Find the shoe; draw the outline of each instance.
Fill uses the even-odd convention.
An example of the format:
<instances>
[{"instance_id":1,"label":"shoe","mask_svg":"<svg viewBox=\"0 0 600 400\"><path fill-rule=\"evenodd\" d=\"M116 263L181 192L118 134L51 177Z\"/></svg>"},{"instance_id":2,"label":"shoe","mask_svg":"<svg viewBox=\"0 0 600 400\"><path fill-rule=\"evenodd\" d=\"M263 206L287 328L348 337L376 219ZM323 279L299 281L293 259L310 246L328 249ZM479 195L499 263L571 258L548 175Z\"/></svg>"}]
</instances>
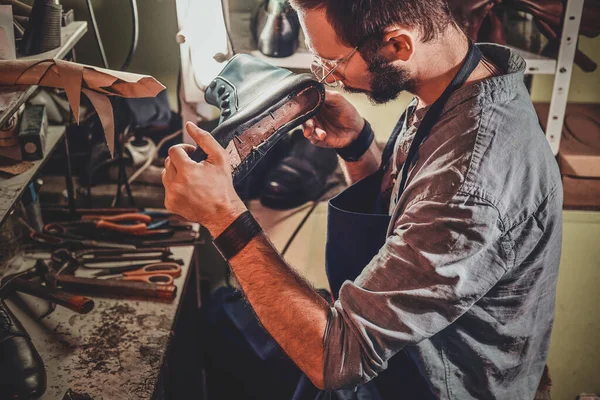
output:
<instances>
[{"instance_id":1,"label":"shoe","mask_svg":"<svg viewBox=\"0 0 600 400\"><path fill-rule=\"evenodd\" d=\"M23 327L4 302L0 299L0 400L26 400L37 399L44 394L46 386L46 375L43 362L41 358Z\"/></svg>"},{"instance_id":2,"label":"shoe","mask_svg":"<svg viewBox=\"0 0 600 400\"><path fill-rule=\"evenodd\" d=\"M325 92L323 84L318 82L312 74L295 74L288 70L273 66L247 54L238 54L231 59L220 74L211 83L206 90L205 97L208 103L220 108L221 113L219 124L210 134L228 151L233 169L234 184L239 183L283 136L316 114L324 102ZM198 147L191 155L192 159L198 162L206 159L206 154Z\"/></svg>"},{"instance_id":3,"label":"shoe","mask_svg":"<svg viewBox=\"0 0 600 400\"><path fill-rule=\"evenodd\" d=\"M309 201L319 200L325 190L328 176L334 172L338 164L337 155L333 149L322 148L312 145L303 135L301 130L295 130L292 135L292 147L289 155L267 173L261 193L260 200L263 206L275 209L288 209L295 208Z\"/></svg>"}]
</instances>

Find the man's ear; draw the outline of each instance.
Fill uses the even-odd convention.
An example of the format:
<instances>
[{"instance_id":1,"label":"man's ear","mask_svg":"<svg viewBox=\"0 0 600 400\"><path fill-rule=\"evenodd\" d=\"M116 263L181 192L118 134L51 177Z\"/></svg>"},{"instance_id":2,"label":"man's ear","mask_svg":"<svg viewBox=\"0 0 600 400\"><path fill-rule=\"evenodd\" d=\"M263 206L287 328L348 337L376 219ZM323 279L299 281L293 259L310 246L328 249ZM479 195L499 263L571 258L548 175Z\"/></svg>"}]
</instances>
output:
<instances>
[{"instance_id":1,"label":"man's ear","mask_svg":"<svg viewBox=\"0 0 600 400\"><path fill-rule=\"evenodd\" d=\"M409 30L401 28L393 28L385 33L383 36L383 45L381 49L381 54L390 61L401 61L406 62L410 60L414 54L415 48L414 49L415 40L414 33Z\"/></svg>"}]
</instances>

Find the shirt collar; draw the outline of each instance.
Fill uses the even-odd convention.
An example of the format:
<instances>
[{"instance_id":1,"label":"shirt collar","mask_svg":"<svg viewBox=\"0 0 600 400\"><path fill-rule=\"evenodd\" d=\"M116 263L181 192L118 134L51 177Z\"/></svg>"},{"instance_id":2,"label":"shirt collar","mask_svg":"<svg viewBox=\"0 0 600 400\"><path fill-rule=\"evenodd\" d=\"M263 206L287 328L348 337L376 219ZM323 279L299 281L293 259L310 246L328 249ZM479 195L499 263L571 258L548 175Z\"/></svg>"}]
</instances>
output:
<instances>
[{"instance_id":1,"label":"shirt collar","mask_svg":"<svg viewBox=\"0 0 600 400\"><path fill-rule=\"evenodd\" d=\"M508 47L491 43L480 43L476 44L483 54L483 55L499 67L503 74L485 79L470 85L459 88L451 95L444 109L444 112L454 105L468 98L480 95L486 92L491 94L508 93L512 92L523 85L523 79L526 66L525 60L515 51ZM431 105L411 112L415 111L415 124L417 127L429 109ZM417 102L416 97L408 106L416 108Z\"/></svg>"}]
</instances>

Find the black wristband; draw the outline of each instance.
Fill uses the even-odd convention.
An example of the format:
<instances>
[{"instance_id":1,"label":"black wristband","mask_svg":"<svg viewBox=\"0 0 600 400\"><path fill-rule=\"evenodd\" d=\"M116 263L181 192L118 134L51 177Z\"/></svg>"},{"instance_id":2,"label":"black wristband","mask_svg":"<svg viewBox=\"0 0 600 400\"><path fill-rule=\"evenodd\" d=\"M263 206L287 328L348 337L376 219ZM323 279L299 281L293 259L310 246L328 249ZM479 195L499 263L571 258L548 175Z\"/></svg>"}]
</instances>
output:
<instances>
[{"instance_id":1,"label":"black wristband","mask_svg":"<svg viewBox=\"0 0 600 400\"><path fill-rule=\"evenodd\" d=\"M262 229L249 211L246 211L236 218L214 241L217 248L224 258L225 260L229 260L243 249Z\"/></svg>"},{"instance_id":2,"label":"black wristband","mask_svg":"<svg viewBox=\"0 0 600 400\"><path fill-rule=\"evenodd\" d=\"M354 162L359 160L370 147L374 139L374 134L368 121L365 120L365 124L363 128L356 139L351 143L347 146L343 148L336 149L337 154L345 161Z\"/></svg>"}]
</instances>

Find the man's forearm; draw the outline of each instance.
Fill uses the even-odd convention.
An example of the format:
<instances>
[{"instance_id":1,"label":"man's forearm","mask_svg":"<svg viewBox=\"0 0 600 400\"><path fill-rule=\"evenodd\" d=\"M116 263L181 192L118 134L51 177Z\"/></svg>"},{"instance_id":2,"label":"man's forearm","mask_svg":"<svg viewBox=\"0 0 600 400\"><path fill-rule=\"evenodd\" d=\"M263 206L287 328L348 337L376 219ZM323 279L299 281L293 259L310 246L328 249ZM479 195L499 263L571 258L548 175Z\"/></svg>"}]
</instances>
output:
<instances>
[{"instance_id":1,"label":"man's forearm","mask_svg":"<svg viewBox=\"0 0 600 400\"><path fill-rule=\"evenodd\" d=\"M242 251L228 261L245 295L262 324L278 343L286 353L317 387L323 388L323 370L324 350L323 339L325 332L329 310L329 305L310 285L288 266L264 234L260 234L255 237Z\"/></svg>"},{"instance_id":2,"label":"man's forearm","mask_svg":"<svg viewBox=\"0 0 600 400\"><path fill-rule=\"evenodd\" d=\"M382 153L374 139L369 148L365 153L358 161L352 162L345 161L340 158L340 161L348 186L376 172L380 165Z\"/></svg>"}]
</instances>

